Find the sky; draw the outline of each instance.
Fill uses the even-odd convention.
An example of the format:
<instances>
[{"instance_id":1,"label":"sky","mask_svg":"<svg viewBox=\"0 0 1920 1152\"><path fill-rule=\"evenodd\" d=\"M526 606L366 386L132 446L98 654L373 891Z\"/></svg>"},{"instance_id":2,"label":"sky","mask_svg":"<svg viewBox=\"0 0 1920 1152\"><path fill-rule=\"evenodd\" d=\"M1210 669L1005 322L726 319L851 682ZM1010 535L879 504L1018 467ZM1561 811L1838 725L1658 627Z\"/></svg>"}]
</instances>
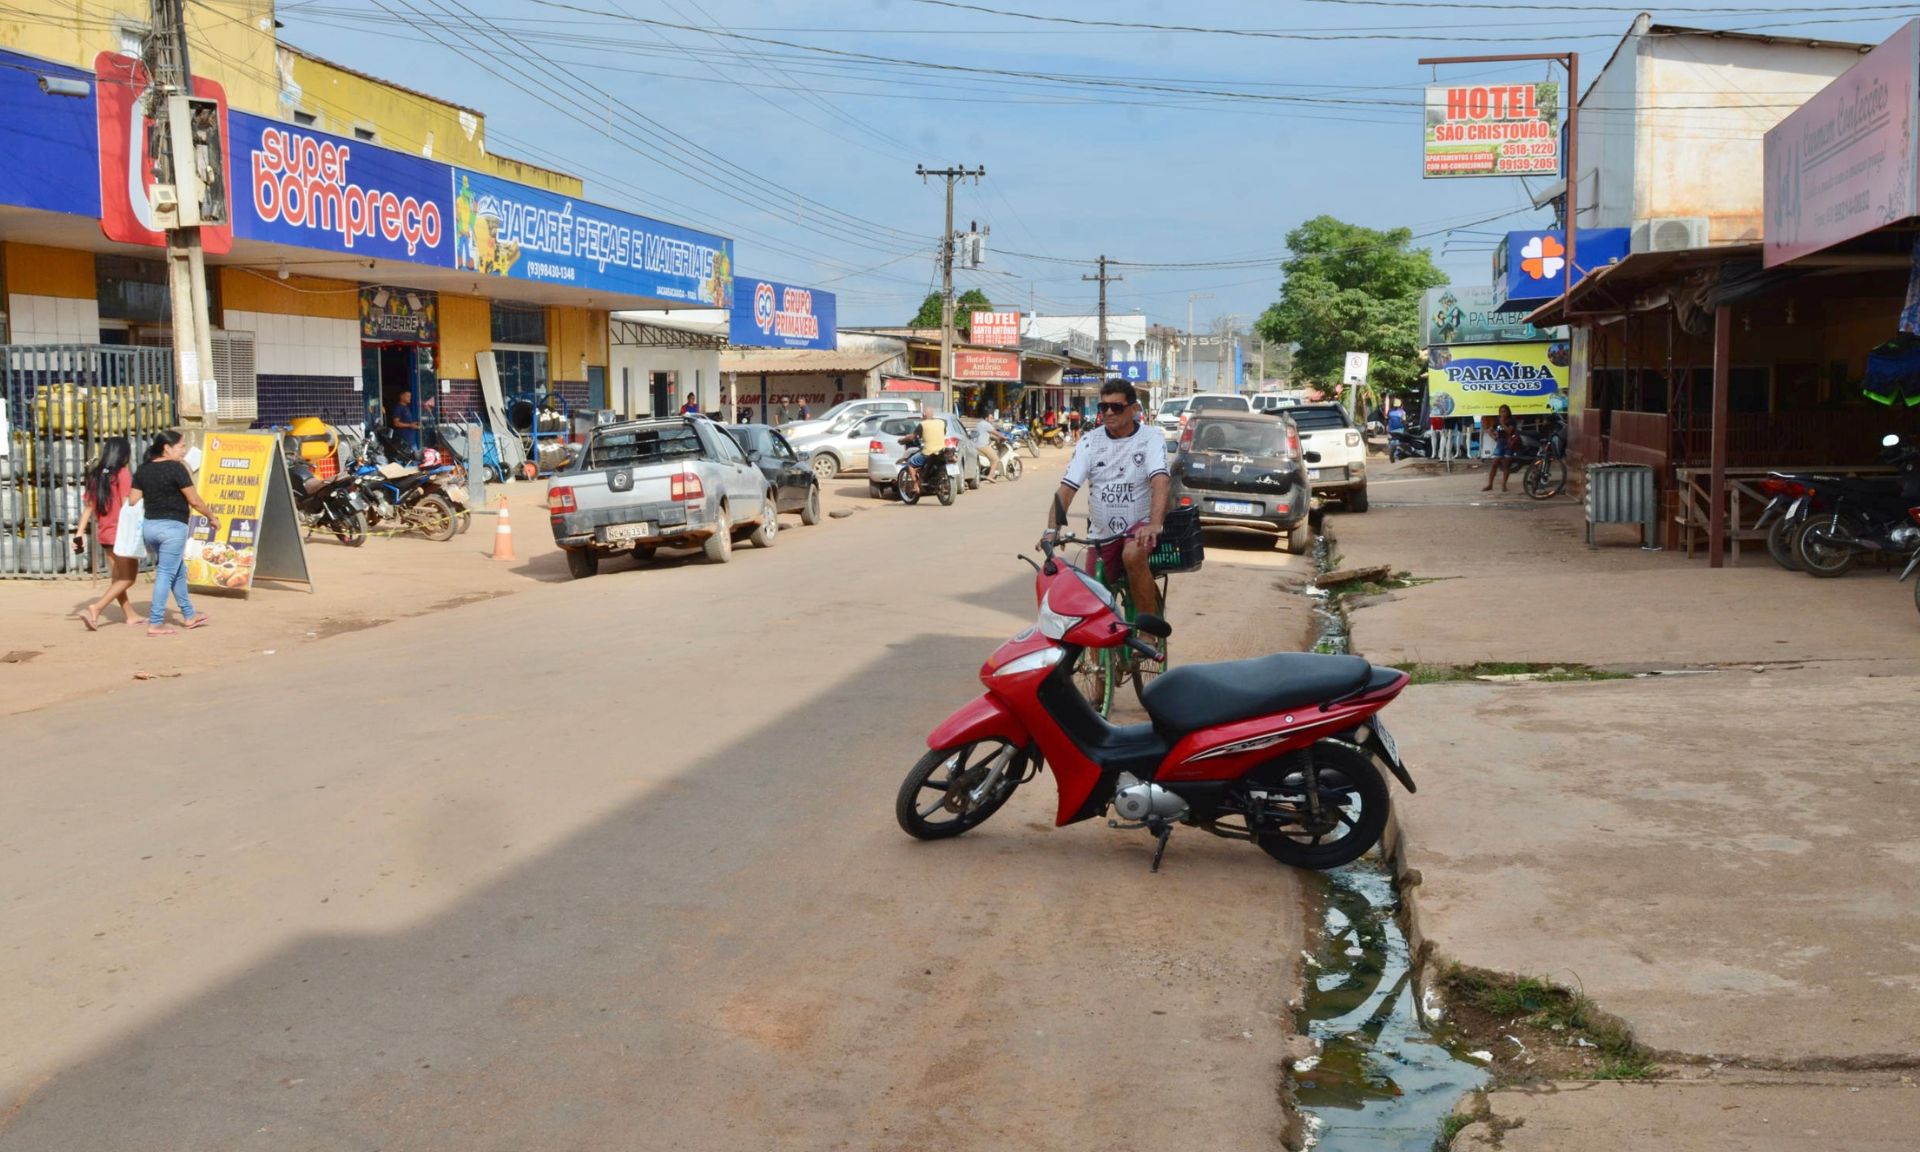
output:
<instances>
[{"instance_id":1,"label":"sky","mask_svg":"<svg viewBox=\"0 0 1920 1152\"><path fill-rule=\"evenodd\" d=\"M1278 297L1287 231L1321 213L1375 228L1410 227L1457 284L1487 284L1496 234L1547 223L1522 179L1422 180L1421 89L1435 79L1548 79L1546 63L1419 67L1420 57L1577 50L1589 84L1641 8L1606 4L1429 3L1424 0L981 0L284 0L276 6L284 42L486 113L489 150L580 174L590 200L734 238L736 272L835 291L842 327L905 323L937 281L944 187L915 175L916 166L986 168L957 191L955 219L992 228L982 267L958 272L955 289L981 288L997 306L1057 314L1095 311L1095 258L1118 260L1108 308L1174 326L1214 330L1230 316L1243 328ZM1765 0L1736 5L1693 1L1652 13L1667 23L1877 44L1920 6ZM195 7L245 7L249 0L196 0ZM1073 20L1176 27L1114 27Z\"/></svg>"}]
</instances>

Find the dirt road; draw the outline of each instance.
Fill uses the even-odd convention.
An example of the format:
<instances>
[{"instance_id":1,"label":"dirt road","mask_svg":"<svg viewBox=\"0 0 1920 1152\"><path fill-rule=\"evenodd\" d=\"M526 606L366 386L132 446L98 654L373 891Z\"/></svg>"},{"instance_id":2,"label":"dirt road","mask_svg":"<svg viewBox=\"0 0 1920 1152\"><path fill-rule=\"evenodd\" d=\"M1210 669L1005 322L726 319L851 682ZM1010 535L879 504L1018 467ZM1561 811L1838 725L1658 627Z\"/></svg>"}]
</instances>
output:
<instances>
[{"instance_id":1,"label":"dirt road","mask_svg":"<svg viewBox=\"0 0 1920 1152\"><path fill-rule=\"evenodd\" d=\"M1031 575L1012 555L1032 542L1048 477L966 495L954 508L883 506L739 552L729 566L667 562L452 608L174 679L9 717L0 871L0 1150L189 1149L1106 1149L1276 1145L1286 1118L1278 1095L1302 929L1303 883L1249 848L1182 830L1159 877L1147 873L1150 839L1091 825L1051 830L1051 780L1036 781L987 826L948 844L910 842L892 822L893 793L933 722L975 692L978 662L1032 617ZM1188 657L1298 646L1305 619L1272 589L1285 558L1227 543L1176 594L1172 616Z\"/></svg>"}]
</instances>

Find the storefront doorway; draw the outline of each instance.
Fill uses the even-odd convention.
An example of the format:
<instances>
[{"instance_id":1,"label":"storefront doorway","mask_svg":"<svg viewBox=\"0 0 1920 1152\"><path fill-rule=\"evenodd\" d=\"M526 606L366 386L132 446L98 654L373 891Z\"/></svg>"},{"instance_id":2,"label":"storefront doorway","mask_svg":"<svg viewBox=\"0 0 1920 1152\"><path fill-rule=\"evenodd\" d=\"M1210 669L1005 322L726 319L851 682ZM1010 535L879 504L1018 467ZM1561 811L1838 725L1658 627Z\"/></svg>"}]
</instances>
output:
<instances>
[{"instance_id":1,"label":"storefront doorway","mask_svg":"<svg viewBox=\"0 0 1920 1152\"><path fill-rule=\"evenodd\" d=\"M384 428L402 393L410 395L409 407L422 428L407 440L417 447L433 446L433 429L440 415L437 410L437 299L432 292L384 287L362 287L360 298L362 353L362 381L368 427Z\"/></svg>"},{"instance_id":2,"label":"storefront doorway","mask_svg":"<svg viewBox=\"0 0 1920 1152\"><path fill-rule=\"evenodd\" d=\"M677 373L670 371L655 371L650 374L650 412L657 417L677 412L678 407L678 399L676 395Z\"/></svg>"}]
</instances>

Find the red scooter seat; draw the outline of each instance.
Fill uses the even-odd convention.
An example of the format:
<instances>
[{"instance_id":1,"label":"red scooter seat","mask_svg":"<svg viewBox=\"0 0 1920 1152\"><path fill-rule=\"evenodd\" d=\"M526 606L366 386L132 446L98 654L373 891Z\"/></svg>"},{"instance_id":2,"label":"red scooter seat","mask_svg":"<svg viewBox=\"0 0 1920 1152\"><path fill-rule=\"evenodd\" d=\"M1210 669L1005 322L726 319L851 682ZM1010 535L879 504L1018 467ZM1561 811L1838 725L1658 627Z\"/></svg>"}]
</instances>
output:
<instances>
[{"instance_id":1,"label":"red scooter seat","mask_svg":"<svg viewBox=\"0 0 1920 1152\"><path fill-rule=\"evenodd\" d=\"M1156 729L1163 732L1184 733L1325 702L1359 690L1369 682L1373 669L1367 660L1354 656L1301 653L1282 653L1251 659L1174 667L1149 681L1141 700Z\"/></svg>"}]
</instances>

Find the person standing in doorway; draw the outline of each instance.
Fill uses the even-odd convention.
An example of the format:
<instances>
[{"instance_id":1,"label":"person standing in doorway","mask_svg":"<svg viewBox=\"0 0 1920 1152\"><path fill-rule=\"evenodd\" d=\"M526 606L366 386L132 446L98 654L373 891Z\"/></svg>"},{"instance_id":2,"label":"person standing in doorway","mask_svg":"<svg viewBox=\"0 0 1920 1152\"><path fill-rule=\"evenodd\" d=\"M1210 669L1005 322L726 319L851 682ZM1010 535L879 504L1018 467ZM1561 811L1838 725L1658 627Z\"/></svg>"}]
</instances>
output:
<instances>
[{"instance_id":1,"label":"person standing in doorway","mask_svg":"<svg viewBox=\"0 0 1920 1152\"><path fill-rule=\"evenodd\" d=\"M191 630L206 626L209 617L196 611L190 600L184 562L190 511L208 518L210 538L218 538L219 525L208 505L197 492L192 476L183 462L188 450L180 432L169 430L156 434L147 452L146 461L132 474L131 487L133 502L143 505L143 542L157 555L156 585L148 617L148 637L172 635L176 631L166 625L166 603L170 594L180 611L185 629Z\"/></svg>"},{"instance_id":2,"label":"person standing in doorway","mask_svg":"<svg viewBox=\"0 0 1920 1152\"><path fill-rule=\"evenodd\" d=\"M75 553L84 552L87 526L94 524L99 544L110 562L110 584L105 594L81 610L80 617L90 632L98 629L100 613L117 600L129 625L139 624L127 594L138 580L139 559L114 555L120 511L132 488L131 448L127 438L115 436L104 441L99 459L86 472L83 484L83 514L74 534Z\"/></svg>"},{"instance_id":3,"label":"person standing in doorway","mask_svg":"<svg viewBox=\"0 0 1920 1152\"><path fill-rule=\"evenodd\" d=\"M403 389L396 397L394 404L388 409L387 418L389 430L404 443L416 451L420 449L420 421L412 403L412 393Z\"/></svg>"},{"instance_id":4,"label":"person standing in doorway","mask_svg":"<svg viewBox=\"0 0 1920 1152\"><path fill-rule=\"evenodd\" d=\"M700 408L693 392L689 392L686 397L686 402L679 408L679 414L685 416L700 415Z\"/></svg>"}]
</instances>

